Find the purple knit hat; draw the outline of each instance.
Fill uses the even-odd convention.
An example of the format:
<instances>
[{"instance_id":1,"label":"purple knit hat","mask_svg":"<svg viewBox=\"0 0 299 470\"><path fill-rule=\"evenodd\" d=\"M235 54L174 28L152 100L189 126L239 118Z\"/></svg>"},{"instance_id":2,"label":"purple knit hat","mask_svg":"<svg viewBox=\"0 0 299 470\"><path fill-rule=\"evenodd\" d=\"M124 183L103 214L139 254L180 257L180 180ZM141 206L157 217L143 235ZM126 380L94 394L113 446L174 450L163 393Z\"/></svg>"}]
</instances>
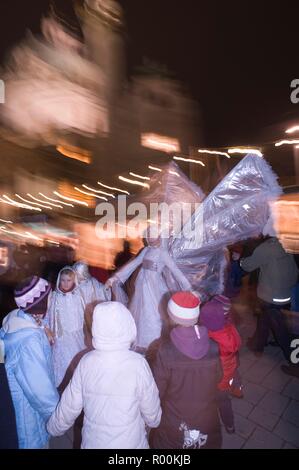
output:
<instances>
[{"instance_id":1,"label":"purple knit hat","mask_svg":"<svg viewBox=\"0 0 299 470\"><path fill-rule=\"evenodd\" d=\"M42 304L44 309L44 305L51 290L51 286L46 280L41 278L37 276L33 276L26 279L21 283L17 286L14 292L14 298L17 306L25 312L30 314L37 313L37 307Z\"/></svg>"},{"instance_id":2,"label":"purple knit hat","mask_svg":"<svg viewBox=\"0 0 299 470\"><path fill-rule=\"evenodd\" d=\"M201 324L205 326L210 331L218 331L224 328L225 324L225 314L229 313L230 307L230 300L223 295L214 297L208 302L202 306L201 310L200 319Z\"/></svg>"}]
</instances>

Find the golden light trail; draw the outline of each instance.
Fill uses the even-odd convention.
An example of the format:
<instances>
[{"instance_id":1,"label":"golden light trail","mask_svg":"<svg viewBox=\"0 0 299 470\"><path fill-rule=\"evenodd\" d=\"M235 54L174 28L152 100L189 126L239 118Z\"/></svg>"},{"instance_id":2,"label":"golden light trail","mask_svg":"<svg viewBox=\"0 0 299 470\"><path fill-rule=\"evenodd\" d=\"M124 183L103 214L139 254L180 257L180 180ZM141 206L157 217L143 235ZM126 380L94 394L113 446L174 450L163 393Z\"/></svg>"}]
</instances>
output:
<instances>
[{"instance_id":1,"label":"golden light trail","mask_svg":"<svg viewBox=\"0 0 299 470\"><path fill-rule=\"evenodd\" d=\"M100 182L98 182L96 183L103 187L107 189L114 190L125 194L130 195L130 193L128 191L120 189L120 188L111 187L104 184Z\"/></svg>"},{"instance_id":2,"label":"golden light trail","mask_svg":"<svg viewBox=\"0 0 299 470\"><path fill-rule=\"evenodd\" d=\"M6 195L5 194L1 196L7 200L10 204L16 207L22 208L30 210L33 210L41 212L41 209L39 208L34 207L27 204L22 204L15 201Z\"/></svg>"},{"instance_id":3,"label":"golden light trail","mask_svg":"<svg viewBox=\"0 0 299 470\"><path fill-rule=\"evenodd\" d=\"M193 159L186 158L180 157L175 156L175 157L172 158L175 160L182 161L190 163L200 164L201 166L205 167L205 164L201 161Z\"/></svg>"},{"instance_id":4,"label":"golden light trail","mask_svg":"<svg viewBox=\"0 0 299 470\"><path fill-rule=\"evenodd\" d=\"M50 206L51 206L63 209L63 206L49 202L43 201L35 197L29 193L27 193L27 196L31 198L35 201L39 202L43 204L45 203L49 205Z\"/></svg>"},{"instance_id":5,"label":"golden light trail","mask_svg":"<svg viewBox=\"0 0 299 470\"><path fill-rule=\"evenodd\" d=\"M225 157L230 159L231 158L229 154L225 152L217 151L212 151L205 149L200 149L199 148L198 153L204 154L217 155L221 156L225 156Z\"/></svg>"},{"instance_id":6,"label":"golden light trail","mask_svg":"<svg viewBox=\"0 0 299 470\"><path fill-rule=\"evenodd\" d=\"M285 131L287 134L291 134L296 132L299 131L299 126L297 125L295 126L294 126L290 128Z\"/></svg>"},{"instance_id":7,"label":"golden light trail","mask_svg":"<svg viewBox=\"0 0 299 470\"><path fill-rule=\"evenodd\" d=\"M147 183L143 183L139 181L128 179L130 178L126 178L122 176L117 177L122 181L126 182L130 184L136 185L144 187L149 188L149 185Z\"/></svg>"},{"instance_id":8,"label":"golden light trail","mask_svg":"<svg viewBox=\"0 0 299 470\"><path fill-rule=\"evenodd\" d=\"M149 165L148 168L154 171L162 172L162 169Z\"/></svg>"},{"instance_id":9,"label":"golden light trail","mask_svg":"<svg viewBox=\"0 0 299 470\"><path fill-rule=\"evenodd\" d=\"M60 204L74 208L75 206L72 204L68 203L58 200L51 198L47 196L40 192L39 191L39 195L40 195L46 199L50 201L57 202Z\"/></svg>"},{"instance_id":10,"label":"golden light trail","mask_svg":"<svg viewBox=\"0 0 299 470\"><path fill-rule=\"evenodd\" d=\"M146 180L150 181L150 178L148 177L143 176L136 174L132 172L129 173L130 175L131 176L142 179L142 180Z\"/></svg>"},{"instance_id":11,"label":"golden light trail","mask_svg":"<svg viewBox=\"0 0 299 470\"><path fill-rule=\"evenodd\" d=\"M115 198L115 195L114 194L105 192L100 190L95 190L97 189L92 188L85 184L82 184L82 188L83 187L88 190L94 192L98 194L104 194L102 195L110 197Z\"/></svg>"},{"instance_id":12,"label":"golden light trail","mask_svg":"<svg viewBox=\"0 0 299 470\"><path fill-rule=\"evenodd\" d=\"M279 147L283 145L292 145L299 144L299 140L297 139L295 140L283 140L279 142L278 141L275 145L275 147Z\"/></svg>"},{"instance_id":13,"label":"golden light trail","mask_svg":"<svg viewBox=\"0 0 299 470\"><path fill-rule=\"evenodd\" d=\"M260 157L263 157L263 155L259 150L250 148L231 148L233 149L229 149L228 152L230 154L254 154Z\"/></svg>"},{"instance_id":14,"label":"golden light trail","mask_svg":"<svg viewBox=\"0 0 299 470\"><path fill-rule=\"evenodd\" d=\"M85 195L86 195L97 198L103 200L107 201L109 200L105 197L96 195L96 194L90 192L84 191L77 187L74 187L75 190Z\"/></svg>"},{"instance_id":15,"label":"golden light trail","mask_svg":"<svg viewBox=\"0 0 299 470\"><path fill-rule=\"evenodd\" d=\"M15 194L15 196L21 200L26 203L31 204L35 206L41 207L51 210L53 209L49 206L33 202L27 200L20 196L21 195Z\"/></svg>"},{"instance_id":16,"label":"golden light trail","mask_svg":"<svg viewBox=\"0 0 299 470\"><path fill-rule=\"evenodd\" d=\"M53 195L54 194L59 197L65 200L72 202L89 207L87 202L82 201L78 200L64 196L57 191L53 191Z\"/></svg>"}]
</instances>

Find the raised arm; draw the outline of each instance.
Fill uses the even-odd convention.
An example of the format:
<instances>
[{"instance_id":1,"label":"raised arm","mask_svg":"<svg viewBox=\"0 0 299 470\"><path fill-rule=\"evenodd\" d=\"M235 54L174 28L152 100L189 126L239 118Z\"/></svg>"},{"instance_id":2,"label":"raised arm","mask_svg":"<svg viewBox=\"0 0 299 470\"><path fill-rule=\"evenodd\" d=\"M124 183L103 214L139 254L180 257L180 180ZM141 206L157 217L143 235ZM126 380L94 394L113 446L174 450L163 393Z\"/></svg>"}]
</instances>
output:
<instances>
[{"instance_id":1,"label":"raised arm","mask_svg":"<svg viewBox=\"0 0 299 470\"><path fill-rule=\"evenodd\" d=\"M134 259L130 261L117 271L112 278L113 279L117 280L123 283L127 282L126 281L133 273L142 263L147 250L146 246ZM107 282L109 285L109 280Z\"/></svg>"}]
</instances>

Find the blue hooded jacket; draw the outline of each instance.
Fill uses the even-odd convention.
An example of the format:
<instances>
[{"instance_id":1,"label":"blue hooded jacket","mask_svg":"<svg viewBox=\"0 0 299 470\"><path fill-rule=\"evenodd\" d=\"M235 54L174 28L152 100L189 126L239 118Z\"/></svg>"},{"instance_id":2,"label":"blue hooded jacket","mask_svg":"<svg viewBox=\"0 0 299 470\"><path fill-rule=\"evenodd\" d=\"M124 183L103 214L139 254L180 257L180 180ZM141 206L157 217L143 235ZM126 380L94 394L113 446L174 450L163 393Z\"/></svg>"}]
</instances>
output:
<instances>
[{"instance_id":1,"label":"blue hooded jacket","mask_svg":"<svg viewBox=\"0 0 299 470\"><path fill-rule=\"evenodd\" d=\"M4 319L2 328L0 332L0 338L4 341L5 349L5 366L9 385L15 410L18 436L19 448L36 449L45 447L50 439L46 429L46 423L55 409L59 400L59 396L55 387L50 344L44 330L38 326L33 318L21 310L14 310Z\"/></svg>"}]
</instances>

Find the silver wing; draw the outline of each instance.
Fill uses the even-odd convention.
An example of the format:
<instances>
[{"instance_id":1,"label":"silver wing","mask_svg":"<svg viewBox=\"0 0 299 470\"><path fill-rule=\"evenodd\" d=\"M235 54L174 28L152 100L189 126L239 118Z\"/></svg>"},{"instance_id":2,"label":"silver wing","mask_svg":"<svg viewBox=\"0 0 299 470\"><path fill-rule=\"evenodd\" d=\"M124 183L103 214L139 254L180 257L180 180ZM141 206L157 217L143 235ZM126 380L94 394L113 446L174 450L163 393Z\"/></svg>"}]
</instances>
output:
<instances>
[{"instance_id":1,"label":"silver wing","mask_svg":"<svg viewBox=\"0 0 299 470\"><path fill-rule=\"evenodd\" d=\"M226 247L240 241L259 235L267 221L270 214L269 202L279 196L282 192L276 176L269 165L263 158L249 154L223 179L204 201L196 211L189 222L184 228L180 236L173 240L170 251L178 266L188 278L194 288L200 292L205 297L223 292L225 280L226 252Z\"/></svg>"}]
</instances>

